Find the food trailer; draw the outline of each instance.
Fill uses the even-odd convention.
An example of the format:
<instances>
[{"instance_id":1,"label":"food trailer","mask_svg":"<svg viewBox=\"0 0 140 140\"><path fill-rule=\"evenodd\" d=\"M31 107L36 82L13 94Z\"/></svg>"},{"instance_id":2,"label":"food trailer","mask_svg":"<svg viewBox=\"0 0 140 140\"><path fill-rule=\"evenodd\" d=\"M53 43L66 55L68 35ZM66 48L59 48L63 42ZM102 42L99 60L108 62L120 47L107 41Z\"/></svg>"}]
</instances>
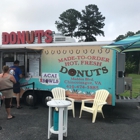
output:
<instances>
[{"instance_id":1,"label":"food trailer","mask_svg":"<svg viewBox=\"0 0 140 140\"><path fill-rule=\"evenodd\" d=\"M20 62L19 66L21 69L24 76L20 81L21 85L23 85L21 92L21 96L24 100L26 104L30 104L29 99L33 99L34 103L40 100L46 106L46 102L52 98L51 90L55 87L61 87L66 89L66 95L74 99L78 102L83 99L90 98L94 98L95 91L99 89L105 89L109 91L110 95L107 101L111 105L115 106L116 99L116 95L124 92L124 82L125 60L125 55L109 49L103 49L102 46L110 44L111 42L102 41L90 42L75 42L75 39L58 34L53 33L51 30L37 30L33 31L29 31L5 32L2 33L2 44L0 48L0 70L4 64L9 66L13 65L14 60L19 60ZM34 82L34 93L32 85L27 85Z\"/></svg>"}]
</instances>

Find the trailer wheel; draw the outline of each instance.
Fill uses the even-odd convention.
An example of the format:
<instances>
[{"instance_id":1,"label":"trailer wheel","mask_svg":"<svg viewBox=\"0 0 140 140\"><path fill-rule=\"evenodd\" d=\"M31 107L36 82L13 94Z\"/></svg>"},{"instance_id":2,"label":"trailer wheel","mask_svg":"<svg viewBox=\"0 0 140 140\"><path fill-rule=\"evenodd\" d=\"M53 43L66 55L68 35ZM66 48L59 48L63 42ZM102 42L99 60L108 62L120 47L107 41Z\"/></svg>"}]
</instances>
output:
<instances>
[{"instance_id":1,"label":"trailer wheel","mask_svg":"<svg viewBox=\"0 0 140 140\"><path fill-rule=\"evenodd\" d=\"M43 94L42 98L42 102L43 106L47 107L47 102L51 100L52 98L52 94L50 93L47 94L46 92L45 94Z\"/></svg>"},{"instance_id":2,"label":"trailer wheel","mask_svg":"<svg viewBox=\"0 0 140 140\"><path fill-rule=\"evenodd\" d=\"M36 104L37 100L37 96L35 94L34 95L32 91L28 91L30 92L26 92L23 98L24 99L24 103L29 106L32 106Z\"/></svg>"}]
</instances>

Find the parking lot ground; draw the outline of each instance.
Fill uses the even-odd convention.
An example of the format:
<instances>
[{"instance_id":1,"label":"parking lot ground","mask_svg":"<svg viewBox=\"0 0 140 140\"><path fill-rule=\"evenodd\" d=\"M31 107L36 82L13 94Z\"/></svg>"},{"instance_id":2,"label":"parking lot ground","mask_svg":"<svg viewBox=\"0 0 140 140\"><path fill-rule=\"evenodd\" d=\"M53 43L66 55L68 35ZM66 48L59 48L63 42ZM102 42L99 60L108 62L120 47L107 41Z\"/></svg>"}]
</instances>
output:
<instances>
[{"instance_id":1,"label":"parking lot ground","mask_svg":"<svg viewBox=\"0 0 140 140\"><path fill-rule=\"evenodd\" d=\"M82 104L78 103L75 103L75 111L76 117L74 118L72 117L72 113L70 110L68 113L68 136L63 138L65 139L63 140L139 140L140 138L140 112L137 108L138 103L117 103L115 107L108 106L108 105L104 106L103 110L105 117L105 119L103 119L101 114L98 114L95 123L91 123L92 118L92 114L83 111L82 118L79 119L80 105ZM0 130L0 140L47 140L48 124L48 107L45 107L40 104L37 105L39 109L30 109L30 107L23 104L22 103L23 108L21 109L12 108L11 111L14 116L15 114L15 118L11 120L7 120L6 118L6 114L4 106L3 105L0 109L0 125L2 128L2 130ZM58 135L56 135L52 134L51 139L52 140L58 140Z\"/></svg>"}]
</instances>

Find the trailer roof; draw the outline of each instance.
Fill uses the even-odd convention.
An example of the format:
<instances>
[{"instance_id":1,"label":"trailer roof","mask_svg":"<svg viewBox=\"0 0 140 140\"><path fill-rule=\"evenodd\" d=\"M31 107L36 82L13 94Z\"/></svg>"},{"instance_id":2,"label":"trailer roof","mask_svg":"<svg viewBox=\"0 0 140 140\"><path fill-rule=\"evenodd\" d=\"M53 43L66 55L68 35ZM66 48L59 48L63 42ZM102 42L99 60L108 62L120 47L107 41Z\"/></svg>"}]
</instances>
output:
<instances>
[{"instance_id":1,"label":"trailer roof","mask_svg":"<svg viewBox=\"0 0 140 140\"><path fill-rule=\"evenodd\" d=\"M21 49L19 48L26 49L38 49L40 50L45 48L46 47L55 47L59 46L57 47L62 46L60 47L65 46L63 47L72 46L102 46L107 45L113 43L113 41L98 41L94 42L82 42L66 43L54 43L44 44L46 43L40 44L18 44L2 45L1 44L0 49Z\"/></svg>"}]
</instances>

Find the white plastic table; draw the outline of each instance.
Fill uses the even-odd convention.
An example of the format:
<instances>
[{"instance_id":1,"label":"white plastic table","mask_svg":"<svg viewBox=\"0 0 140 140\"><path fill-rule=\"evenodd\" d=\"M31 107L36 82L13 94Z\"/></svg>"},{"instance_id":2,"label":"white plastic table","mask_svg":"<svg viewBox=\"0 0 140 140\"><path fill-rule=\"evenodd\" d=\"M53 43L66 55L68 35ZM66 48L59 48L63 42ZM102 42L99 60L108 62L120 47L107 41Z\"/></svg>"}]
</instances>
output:
<instances>
[{"instance_id":1,"label":"white plastic table","mask_svg":"<svg viewBox=\"0 0 140 140\"><path fill-rule=\"evenodd\" d=\"M66 138L67 136L67 124L68 118L67 120L68 112L67 108L70 104L71 106L71 102L66 100L50 100L52 101L48 101L47 104L49 106L49 110L48 123L48 139L50 139L52 133L54 134L58 134L58 140L63 140L63 133ZM58 130L59 131L56 131L53 129L52 122L52 107L57 107L59 111L59 120L58 125L59 123Z\"/></svg>"}]
</instances>

